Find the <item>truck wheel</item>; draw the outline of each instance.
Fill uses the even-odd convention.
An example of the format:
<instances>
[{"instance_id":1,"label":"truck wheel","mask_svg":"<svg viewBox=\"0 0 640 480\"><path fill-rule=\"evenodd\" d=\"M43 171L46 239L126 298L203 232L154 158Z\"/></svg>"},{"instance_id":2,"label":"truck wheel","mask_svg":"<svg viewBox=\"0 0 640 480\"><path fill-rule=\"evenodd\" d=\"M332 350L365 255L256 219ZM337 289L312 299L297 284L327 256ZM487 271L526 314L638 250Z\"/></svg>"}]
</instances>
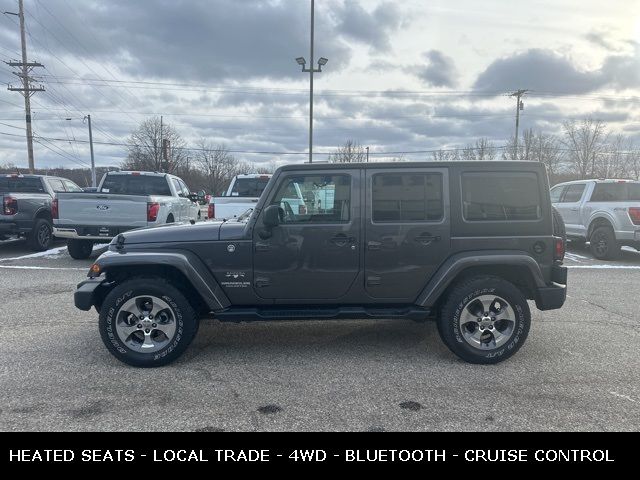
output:
<instances>
[{"instance_id":1,"label":"truck wheel","mask_svg":"<svg viewBox=\"0 0 640 480\"><path fill-rule=\"evenodd\" d=\"M590 237L590 251L597 259L604 260L612 260L618 258L621 251L621 247L618 243L615 237L615 234L612 228L607 226L602 226L594 229Z\"/></svg>"},{"instance_id":2,"label":"truck wheel","mask_svg":"<svg viewBox=\"0 0 640 480\"><path fill-rule=\"evenodd\" d=\"M161 278L154 277L132 279L113 288L102 302L99 320L99 328L102 339L108 350L122 362L138 367L158 367L172 362L184 352L193 339L198 329L199 319L189 302L180 291Z\"/></svg>"},{"instance_id":3,"label":"truck wheel","mask_svg":"<svg viewBox=\"0 0 640 480\"><path fill-rule=\"evenodd\" d=\"M530 328L531 316L528 304L520 290L511 283L498 277L484 276L470 279L453 288L447 296L437 320L438 330L443 341L452 352L465 361L476 364L493 364L503 361L516 353L526 340Z\"/></svg>"},{"instance_id":4,"label":"truck wheel","mask_svg":"<svg viewBox=\"0 0 640 480\"><path fill-rule=\"evenodd\" d=\"M53 237L53 230L51 222L43 217L36 220L33 228L27 237L27 241L31 249L37 251L43 251L48 249L51 244Z\"/></svg>"},{"instance_id":5,"label":"truck wheel","mask_svg":"<svg viewBox=\"0 0 640 480\"><path fill-rule=\"evenodd\" d=\"M70 239L67 243L67 247L69 254L73 259L80 260L87 259L91 255L93 248L93 242L86 240Z\"/></svg>"}]
</instances>

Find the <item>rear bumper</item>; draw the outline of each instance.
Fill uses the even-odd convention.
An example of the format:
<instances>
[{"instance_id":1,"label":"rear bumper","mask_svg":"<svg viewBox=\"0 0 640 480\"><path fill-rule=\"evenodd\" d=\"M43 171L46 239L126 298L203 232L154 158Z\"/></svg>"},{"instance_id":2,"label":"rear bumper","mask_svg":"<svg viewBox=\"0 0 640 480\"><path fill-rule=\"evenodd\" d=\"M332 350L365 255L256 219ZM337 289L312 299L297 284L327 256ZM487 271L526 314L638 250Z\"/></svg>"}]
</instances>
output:
<instances>
[{"instance_id":1,"label":"rear bumper","mask_svg":"<svg viewBox=\"0 0 640 480\"><path fill-rule=\"evenodd\" d=\"M58 225L54 227L53 232L54 236L58 238L73 239L81 239L90 240L96 242L102 242L106 243L110 241L119 234L134 229L134 227L128 227L118 226L114 227L82 226L74 226Z\"/></svg>"},{"instance_id":2,"label":"rear bumper","mask_svg":"<svg viewBox=\"0 0 640 480\"><path fill-rule=\"evenodd\" d=\"M0 235L14 235L20 233L20 230L17 224L13 222L6 222L0 221Z\"/></svg>"},{"instance_id":3,"label":"rear bumper","mask_svg":"<svg viewBox=\"0 0 640 480\"><path fill-rule=\"evenodd\" d=\"M90 310L93 306L97 304L98 297L97 293L99 289L104 288L105 279L89 279L78 284L77 289L74 294L74 303L77 308L84 311Z\"/></svg>"},{"instance_id":4,"label":"rear bumper","mask_svg":"<svg viewBox=\"0 0 640 480\"><path fill-rule=\"evenodd\" d=\"M545 287L538 287L535 300L538 310L551 310L561 308L565 302L566 298L567 273L569 269L555 264L552 268L552 280L551 284Z\"/></svg>"}]
</instances>

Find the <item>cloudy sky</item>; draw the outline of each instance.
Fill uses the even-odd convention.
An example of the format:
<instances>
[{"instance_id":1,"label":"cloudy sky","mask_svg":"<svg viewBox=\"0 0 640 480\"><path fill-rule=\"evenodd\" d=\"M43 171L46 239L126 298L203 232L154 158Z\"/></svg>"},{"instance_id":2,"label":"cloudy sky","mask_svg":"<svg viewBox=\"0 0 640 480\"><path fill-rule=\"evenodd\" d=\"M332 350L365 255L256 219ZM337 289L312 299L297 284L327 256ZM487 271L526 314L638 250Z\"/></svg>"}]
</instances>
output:
<instances>
[{"instance_id":1,"label":"cloudy sky","mask_svg":"<svg viewBox=\"0 0 640 480\"><path fill-rule=\"evenodd\" d=\"M316 76L315 148L319 160L349 138L359 142L383 159L383 152L420 152L433 149L460 147L486 136L500 147L513 135L515 100L506 95L517 88L529 89L521 126L560 135L562 121L590 116L606 121L611 132L626 134L640 144L640 0L429 0L316 0L316 55L330 59L322 73ZM37 70L47 91L33 96L36 166L75 166L88 164L87 130L81 118L88 113L92 115L97 164L117 165L126 154L127 136L143 119L162 114L194 148L200 138L225 145L242 159L253 162L303 162L308 142L308 74L301 73L294 57L309 56L310 0L25 0L29 60L42 62L46 68ZM22 97L4 88L0 89L0 163L27 164ZM20 49L17 17L2 15L0 19L0 61L18 60ZM17 83L10 67L0 62L0 83ZM17 0L0 0L0 11L17 11ZM405 159L426 159L426 153L405 153Z\"/></svg>"}]
</instances>

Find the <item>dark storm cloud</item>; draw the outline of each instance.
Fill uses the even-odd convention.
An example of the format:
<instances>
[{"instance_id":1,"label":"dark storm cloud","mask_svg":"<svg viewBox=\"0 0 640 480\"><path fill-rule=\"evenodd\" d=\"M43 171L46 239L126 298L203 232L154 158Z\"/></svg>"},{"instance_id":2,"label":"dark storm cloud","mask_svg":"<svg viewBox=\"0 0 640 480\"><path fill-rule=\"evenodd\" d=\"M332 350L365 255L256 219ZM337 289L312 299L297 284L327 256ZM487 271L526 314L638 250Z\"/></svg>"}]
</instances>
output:
<instances>
[{"instance_id":1,"label":"dark storm cloud","mask_svg":"<svg viewBox=\"0 0 640 480\"><path fill-rule=\"evenodd\" d=\"M518 88L526 88L541 91L581 94L607 87L618 89L640 87L640 49L638 44L632 43L630 52L612 54L607 56L600 68L593 70L584 70L575 65L570 59L553 51L544 49L532 49L503 58L495 60L477 78L474 85L475 89L490 91L503 91Z\"/></svg>"},{"instance_id":2,"label":"dark storm cloud","mask_svg":"<svg viewBox=\"0 0 640 480\"><path fill-rule=\"evenodd\" d=\"M49 0L30 7L31 32L38 38L49 38L52 43L62 43L70 53L86 61L113 61L119 70L138 78L148 76L207 82L233 79L245 82L257 78L285 79L299 77L299 68L293 60L299 56L308 56L309 30L309 2L296 0L184 0L145 2L125 0L111 0L107 2L70 2L66 0ZM347 65L351 57L350 40L366 43L376 50L389 49L390 37L401 23L398 8L392 3L383 3L369 13L356 2L337 0L316 3L316 55L329 58L332 69L337 70ZM54 13L59 21L50 16L49 12Z\"/></svg>"},{"instance_id":3,"label":"dark storm cloud","mask_svg":"<svg viewBox=\"0 0 640 480\"><path fill-rule=\"evenodd\" d=\"M452 58L447 56L438 50L431 50L422 54L426 64L417 67L416 73L419 78L423 80L426 84L437 87L447 87L452 88L457 84L458 74L455 64Z\"/></svg>"}]
</instances>

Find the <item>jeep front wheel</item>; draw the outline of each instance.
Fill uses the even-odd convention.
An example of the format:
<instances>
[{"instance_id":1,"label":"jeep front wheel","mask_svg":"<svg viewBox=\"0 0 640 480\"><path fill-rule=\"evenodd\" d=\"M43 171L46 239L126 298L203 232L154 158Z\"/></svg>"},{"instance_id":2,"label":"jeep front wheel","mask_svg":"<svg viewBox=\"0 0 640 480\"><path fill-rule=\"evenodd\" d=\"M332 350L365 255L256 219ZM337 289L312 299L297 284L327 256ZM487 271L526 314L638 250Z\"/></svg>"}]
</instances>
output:
<instances>
[{"instance_id":1,"label":"jeep front wheel","mask_svg":"<svg viewBox=\"0 0 640 480\"><path fill-rule=\"evenodd\" d=\"M520 290L511 283L498 277L474 277L453 288L447 296L437 321L438 329L442 340L452 352L465 361L477 364L491 364L500 362L515 354L527 338L530 326L531 316L528 304Z\"/></svg>"},{"instance_id":2,"label":"jeep front wheel","mask_svg":"<svg viewBox=\"0 0 640 480\"><path fill-rule=\"evenodd\" d=\"M102 339L108 350L121 361L130 365L140 367L156 367L168 364L180 356L187 348L197 332L199 320L189 302L181 292L173 286L160 278L136 278L117 286L105 298L100 311L99 328Z\"/></svg>"}]
</instances>

